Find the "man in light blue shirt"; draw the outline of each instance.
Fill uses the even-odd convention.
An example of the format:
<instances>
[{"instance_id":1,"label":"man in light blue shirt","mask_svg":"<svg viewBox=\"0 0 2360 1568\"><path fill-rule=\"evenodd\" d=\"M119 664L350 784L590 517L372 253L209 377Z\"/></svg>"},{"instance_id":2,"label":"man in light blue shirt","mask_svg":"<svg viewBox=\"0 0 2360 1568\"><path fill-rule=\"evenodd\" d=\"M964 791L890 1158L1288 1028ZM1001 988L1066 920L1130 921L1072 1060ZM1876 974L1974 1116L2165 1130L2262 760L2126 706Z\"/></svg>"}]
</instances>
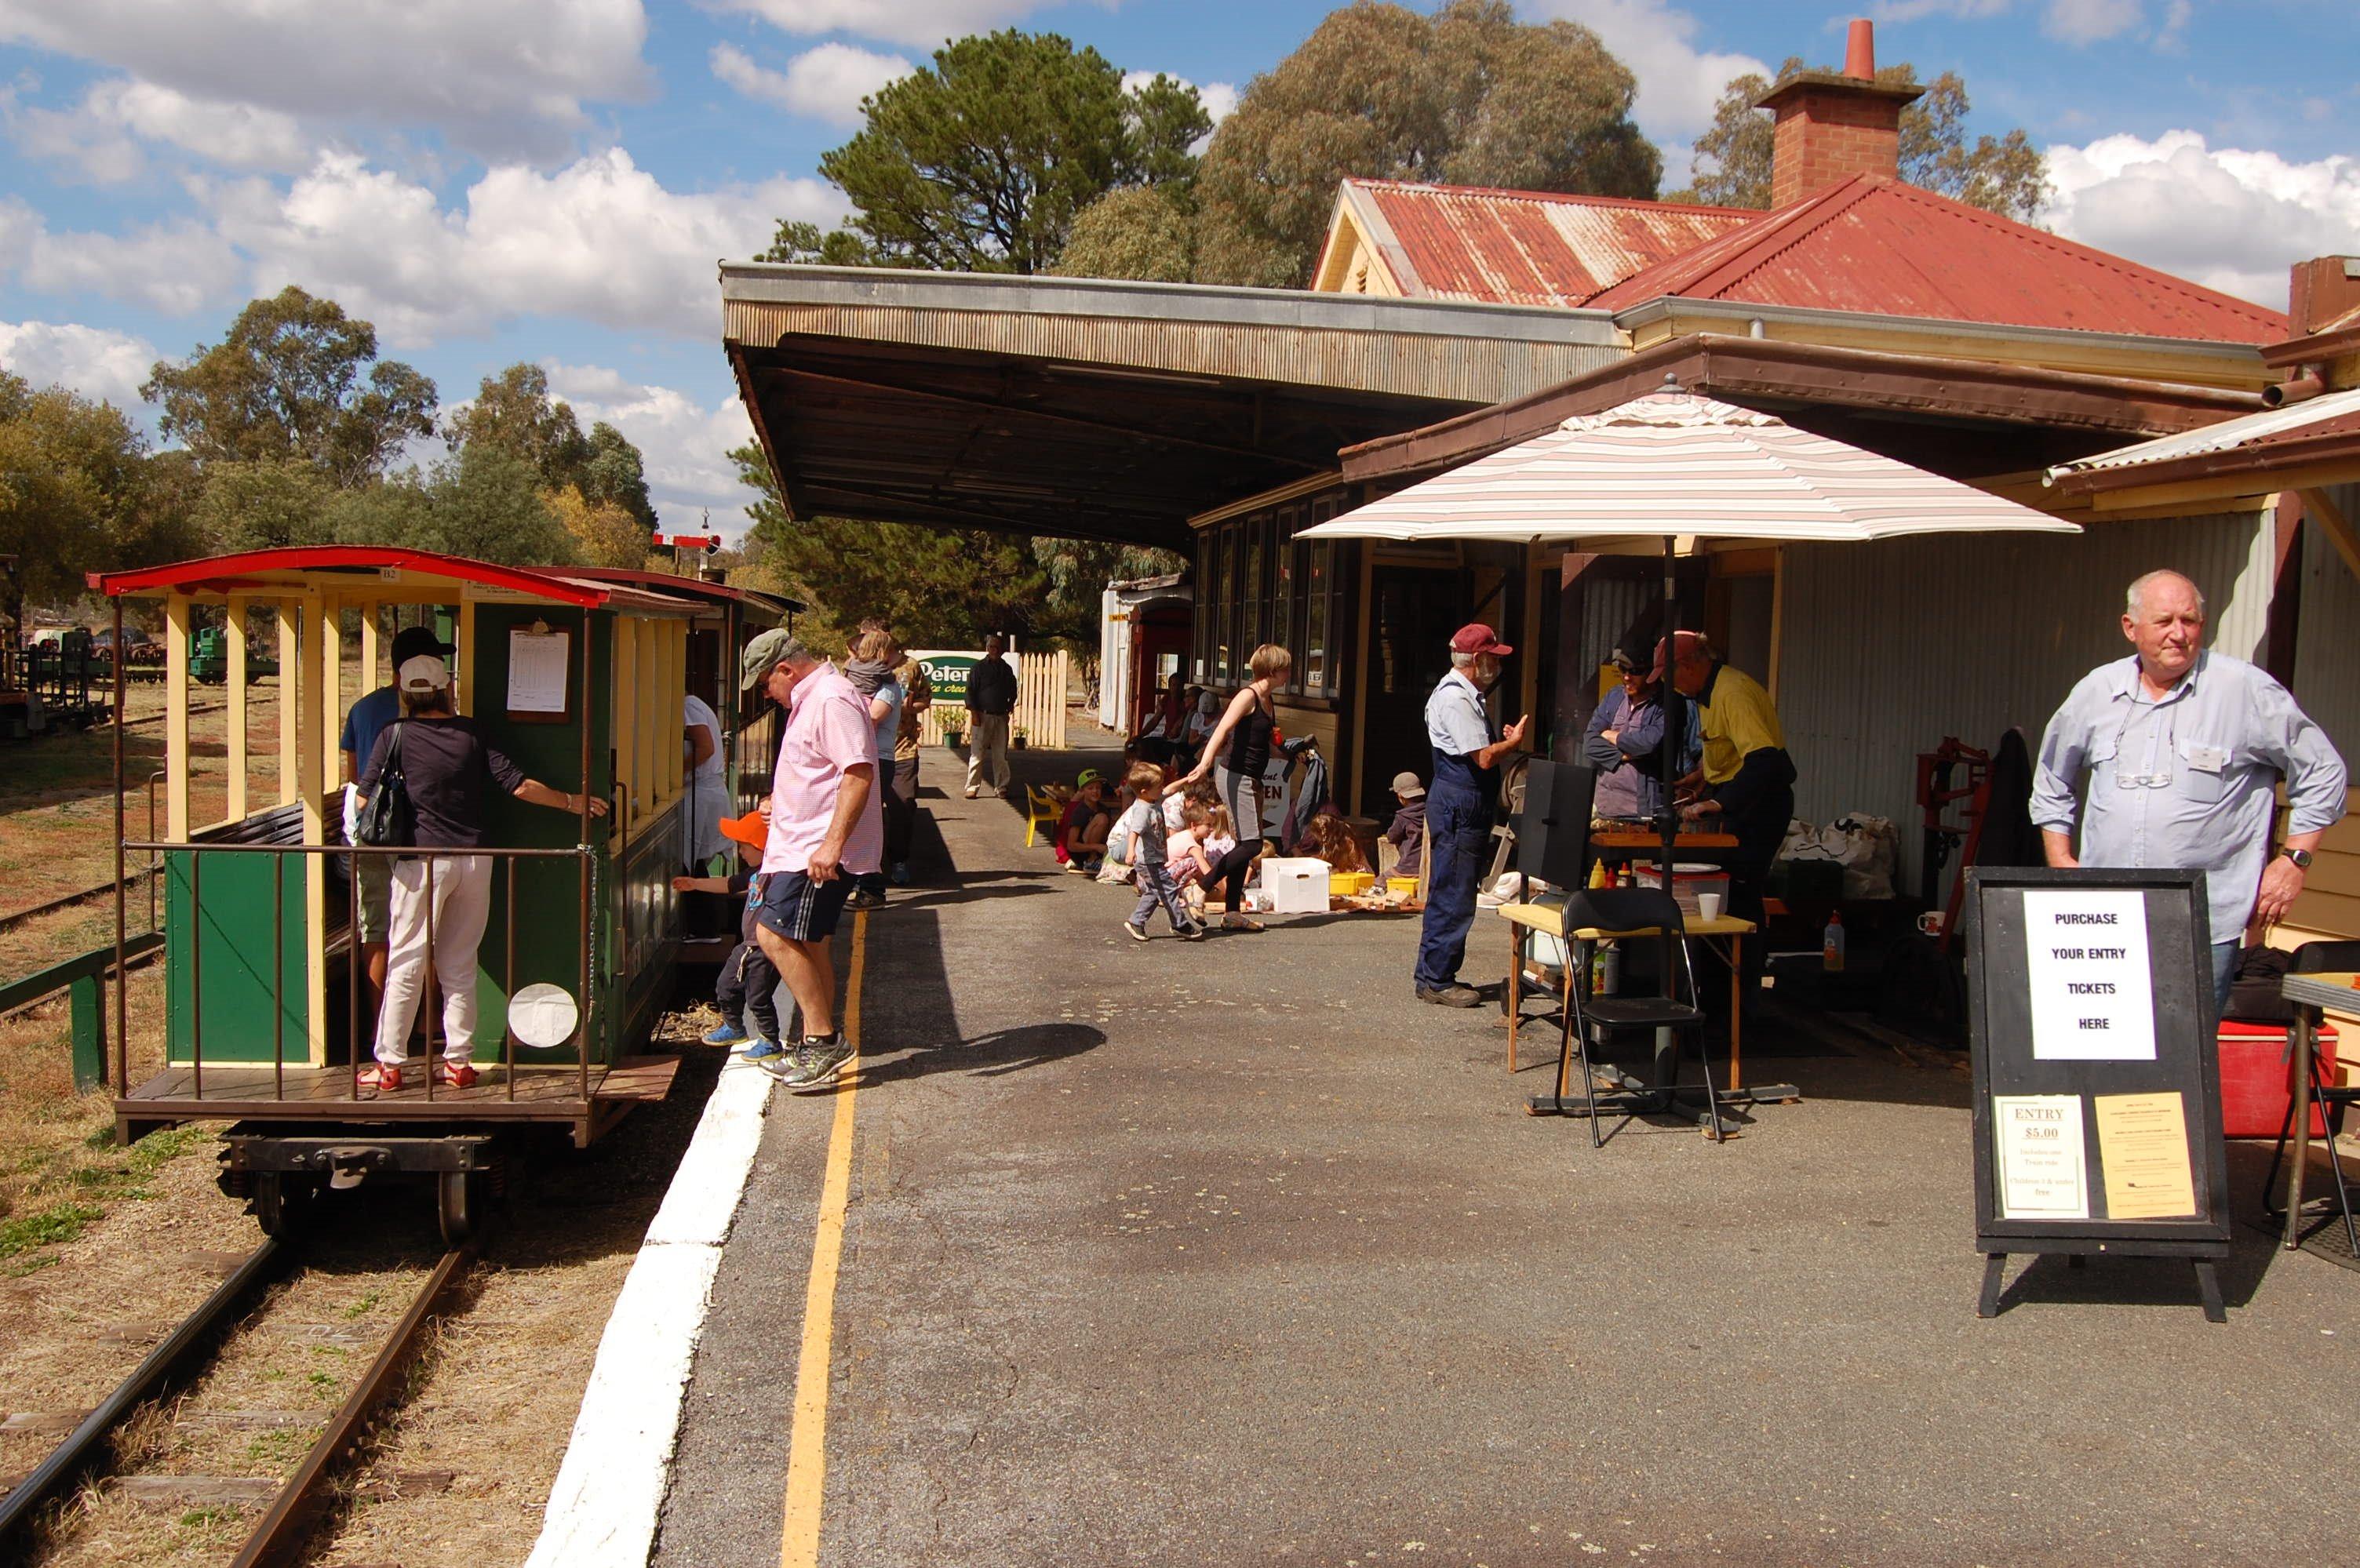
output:
<instances>
[{"instance_id":1,"label":"man in light blue shirt","mask_svg":"<svg viewBox=\"0 0 2360 1568\"><path fill-rule=\"evenodd\" d=\"M1471 624L1458 630L1450 643L1452 670L1438 682L1425 708L1425 721L1433 756L1433 782L1426 798L1426 825L1431 851L1420 944L1414 977L1415 994L1422 1000L1451 1007L1473 1007L1480 1000L1477 991L1456 979L1476 909L1478 883L1489 849L1501 758L1523 746L1529 722L1527 714L1495 735L1483 694L1500 681L1501 660L1513 652L1487 624Z\"/></svg>"},{"instance_id":2,"label":"man in light blue shirt","mask_svg":"<svg viewBox=\"0 0 2360 1568\"><path fill-rule=\"evenodd\" d=\"M2280 920L2297 897L2319 839L2345 813L2346 768L2325 735L2278 681L2247 662L2202 648L2204 601L2193 582L2175 572L2149 572L2130 585L2122 626L2136 655L2099 667L2081 679L2052 718L2042 740L2030 808L2050 866L2193 867L2205 871L2216 1007L2225 1004L2244 931L2251 919L2266 925ZM2285 777L2290 815L2285 844L2274 855L2270 849L2275 783ZM2086 798L2077 810L2076 791L2087 776Z\"/></svg>"}]
</instances>

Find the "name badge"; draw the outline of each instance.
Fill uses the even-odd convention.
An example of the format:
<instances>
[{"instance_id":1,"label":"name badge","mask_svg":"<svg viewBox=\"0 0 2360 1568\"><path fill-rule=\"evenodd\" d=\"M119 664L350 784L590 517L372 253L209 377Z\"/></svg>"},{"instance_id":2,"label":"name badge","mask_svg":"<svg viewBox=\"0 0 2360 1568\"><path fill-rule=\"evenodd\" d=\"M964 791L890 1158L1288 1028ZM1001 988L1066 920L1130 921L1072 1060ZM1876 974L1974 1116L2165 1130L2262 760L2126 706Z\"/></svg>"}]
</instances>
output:
<instances>
[{"instance_id":1,"label":"name badge","mask_svg":"<svg viewBox=\"0 0 2360 1568\"><path fill-rule=\"evenodd\" d=\"M2202 772L2219 773L2225 769L2231 753L2224 747L2191 743L2183 748L2183 755L2190 767Z\"/></svg>"}]
</instances>

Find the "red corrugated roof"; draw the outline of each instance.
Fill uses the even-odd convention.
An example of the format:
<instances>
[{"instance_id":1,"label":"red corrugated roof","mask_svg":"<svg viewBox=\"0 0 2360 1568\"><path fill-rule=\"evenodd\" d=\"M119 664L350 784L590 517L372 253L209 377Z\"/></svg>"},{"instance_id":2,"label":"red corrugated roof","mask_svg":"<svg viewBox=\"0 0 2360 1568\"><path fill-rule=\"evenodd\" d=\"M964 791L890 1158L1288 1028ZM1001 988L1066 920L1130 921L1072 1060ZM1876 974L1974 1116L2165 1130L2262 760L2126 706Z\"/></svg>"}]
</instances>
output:
<instances>
[{"instance_id":1,"label":"red corrugated roof","mask_svg":"<svg viewBox=\"0 0 2360 1568\"><path fill-rule=\"evenodd\" d=\"M1416 276L1400 280L1414 297L1477 302L1574 307L1621 280L1763 217L1759 212L1587 196L1358 180L1345 182L1373 204Z\"/></svg>"},{"instance_id":2,"label":"red corrugated roof","mask_svg":"<svg viewBox=\"0 0 2360 1568\"><path fill-rule=\"evenodd\" d=\"M2267 343L2286 337L2289 323L2283 314L1885 177L1860 174L1604 289L1586 303L1615 310L1664 296L2169 338Z\"/></svg>"}]
</instances>

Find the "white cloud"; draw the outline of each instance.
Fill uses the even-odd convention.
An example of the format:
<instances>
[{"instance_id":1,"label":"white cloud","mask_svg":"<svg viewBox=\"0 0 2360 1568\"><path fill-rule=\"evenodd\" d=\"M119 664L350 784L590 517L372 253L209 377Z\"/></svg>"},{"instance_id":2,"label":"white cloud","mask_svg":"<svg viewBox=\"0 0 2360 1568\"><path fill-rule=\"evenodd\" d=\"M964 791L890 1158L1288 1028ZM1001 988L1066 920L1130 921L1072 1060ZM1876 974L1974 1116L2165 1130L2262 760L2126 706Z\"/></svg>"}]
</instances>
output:
<instances>
[{"instance_id":1,"label":"white cloud","mask_svg":"<svg viewBox=\"0 0 2360 1568\"><path fill-rule=\"evenodd\" d=\"M1051 4L1053 0L698 0L708 10L753 16L789 34L808 35L842 31L868 38L928 48L937 47L950 38L996 28Z\"/></svg>"},{"instance_id":2,"label":"white cloud","mask_svg":"<svg viewBox=\"0 0 2360 1568\"><path fill-rule=\"evenodd\" d=\"M27 291L56 296L98 296L138 303L169 314L185 315L221 300L236 288L243 270L240 259L225 240L205 224L187 220L151 225L123 234L84 232L51 233L43 217L19 198L0 199L0 274L12 274Z\"/></svg>"},{"instance_id":3,"label":"white cloud","mask_svg":"<svg viewBox=\"0 0 2360 1568\"><path fill-rule=\"evenodd\" d=\"M862 123L861 101L916 69L902 56L876 53L832 41L795 56L783 73L764 68L741 50L727 43L715 46L709 60L714 75L744 95L772 103L792 113L849 127Z\"/></svg>"},{"instance_id":4,"label":"white cloud","mask_svg":"<svg viewBox=\"0 0 2360 1568\"><path fill-rule=\"evenodd\" d=\"M2050 37L2080 46L2115 38L2139 25L2143 19L2142 0L2049 0L2041 23L2043 32Z\"/></svg>"},{"instance_id":5,"label":"white cloud","mask_svg":"<svg viewBox=\"0 0 2360 1568\"><path fill-rule=\"evenodd\" d=\"M115 404L137 419L145 414L137 389L160 356L153 344L142 338L118 331L72 323L0 321L0 366L37 387L61 386L84 396Z\"/></svg>"},{"instance_id":6,"label":"white cloud","mask_svg":"<svg viewBox=\"0 0 2360 1568\"><path fill-rule=\"evenodd\" d=\"M1638 79L1638 92L1633 117L1644 132L1666 147L1666 183L1687 165L1688 143L1711 122L1715 104L1730 80L1751 71L1771 76L1772 69L1750 55L1699 50L1694 41L1699 27L1694 16L1662 0L1526 0L1523 9L1536 19L1567 19L1590 27Z\"/></svg>"},{"instance_id":7,"label":"white cloud","mask_svg":"<svg viewBox=\"0 0 2360 1568\"><path fill-rule=\"evenodd\" d=\"M326 122L436 126L460 143L491 157L562 158L586 120L585 102L636 101L649 94L654 82L640 54L648 28L640 0L333 0L333 4L300 4L299 0L0 0L0 41L29 44L115 67L201 103L234 104Z\"/></svg>"},{"instance_id":8,"label":"white cloud","mask_svg":"<svg viewBox=\"0 0 2360 1568\"><path fill-rule=\"evenodd\" d=\"M87 180L110 184L136 178L148 166L144 143L166 143L217 165L242 169L294 169L310 162L313 145L293 116L250 104L196 99L169 87L119 76L94 82L71 109L11 108L7 114L10 135L27 155L70 163Z\"/></svg>"},{"instance_id":9,"label":"white cloud","mask_svg":"<svg viewBox=\"0 0 2360 1568\"><path fill-rule=\"evenodd\" d=\"M290 281L333 297L401 344L412 346L447 334L475 332L523 314L570 316L621 330L658 330L707 337L718 333L716 261L750 256L766 245L781 217L832 223L845 212L841 197L818 180L784 179L698 193L670 191L617 147L545 174L518 164L491 168L448 210L428 188L342 153L327 157L283 193L253 184L223 191L219 203L221 232L253 260L255 291L268 293Z\"/></svg>"},{"instance_id":10,"label":"white cloud","mask_svg":"<svg viewBox=\"0 0 2360 1568\"><path fill-rule=\"evenodd\" d=\"M652 499L667 528L694 528L710 507L713 524L734 542L748 526L744 509L752 500L727 453L752 438L752 427L740 400L728 395L710 408L675 388L635 383L612 368L544 361L552 393L571 403L584 428L599 419L613 424L641 449Z\"/></svg>"},{"instance_id":11,"label":"white cloud","mask_svg":"<svg viewBox=\"0 0 2360 1568\"><path fill-rule=\"evenodd\" d=\"M2317 256L2360 251L2360 158L2340 154L2307 163L2290 162L2275 152L2209 147L2202 134L2174 129L2150 141L2128 135L2108 136L2080 147L2059 145L2046 148L2054 193L2040 221L2061 234L2271 307L2285 307L2289 264Z\"/></svg>"},{"instance_id":12,"label":"white cloud","mask_svg":"<svg viewBox=\"0 0 2360 1568\"><path fill-rule=\"evenodd\" d=\"M38 214L18 199L0 200L0 268L33 292L106 295L182 314L296 283L376 323L390 343L407 348L531 315L573 317L624 331L653 330L710 338L718 332L716 261L748 256L764 247L781 217L832 223L846 212L841 194L814 179L779 179L697 193L669 191L617 147L547 173L517 163L491 167L448 208L430 187L346 153L331 153L285 188L265 178L190 182L211 222L184 221L121 235L50 233Z\"/></svg>"}]
</instances>

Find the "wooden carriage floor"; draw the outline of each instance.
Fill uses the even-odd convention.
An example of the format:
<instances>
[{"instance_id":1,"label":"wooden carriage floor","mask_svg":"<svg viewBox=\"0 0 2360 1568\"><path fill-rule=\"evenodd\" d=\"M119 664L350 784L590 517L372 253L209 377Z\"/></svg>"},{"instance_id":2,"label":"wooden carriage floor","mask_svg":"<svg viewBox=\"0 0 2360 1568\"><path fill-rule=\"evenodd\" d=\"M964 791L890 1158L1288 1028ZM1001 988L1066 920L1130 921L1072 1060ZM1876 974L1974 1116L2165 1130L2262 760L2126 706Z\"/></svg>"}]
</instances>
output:
<instances>
[{"instance_id":1,"label":"wooden carriage floor","mask_svg":"<svg viewBox=\"0 0 2360 1568\"><path fill-rule=\"evenodd\" d=\"M118 1113L142 1118L241 1116L441 1116L562 1120L584 1115L595 1103L663 1100L680 1062L676 1055L640 1055L622 1058L613 1068L592 1067L586 1104L575 1065L519 1065L511 1092L509 1070L497 1063L476 1063L477 1082L464 1089L430 1081L423 1061L410 1063L398 1091L355 1090L354 1072L348 1067L288 1066L279 1076L269 1064L207 1062L201 1073L188 1064L168 1067L118 1100Z\"/></svg>"}]
</instances>

